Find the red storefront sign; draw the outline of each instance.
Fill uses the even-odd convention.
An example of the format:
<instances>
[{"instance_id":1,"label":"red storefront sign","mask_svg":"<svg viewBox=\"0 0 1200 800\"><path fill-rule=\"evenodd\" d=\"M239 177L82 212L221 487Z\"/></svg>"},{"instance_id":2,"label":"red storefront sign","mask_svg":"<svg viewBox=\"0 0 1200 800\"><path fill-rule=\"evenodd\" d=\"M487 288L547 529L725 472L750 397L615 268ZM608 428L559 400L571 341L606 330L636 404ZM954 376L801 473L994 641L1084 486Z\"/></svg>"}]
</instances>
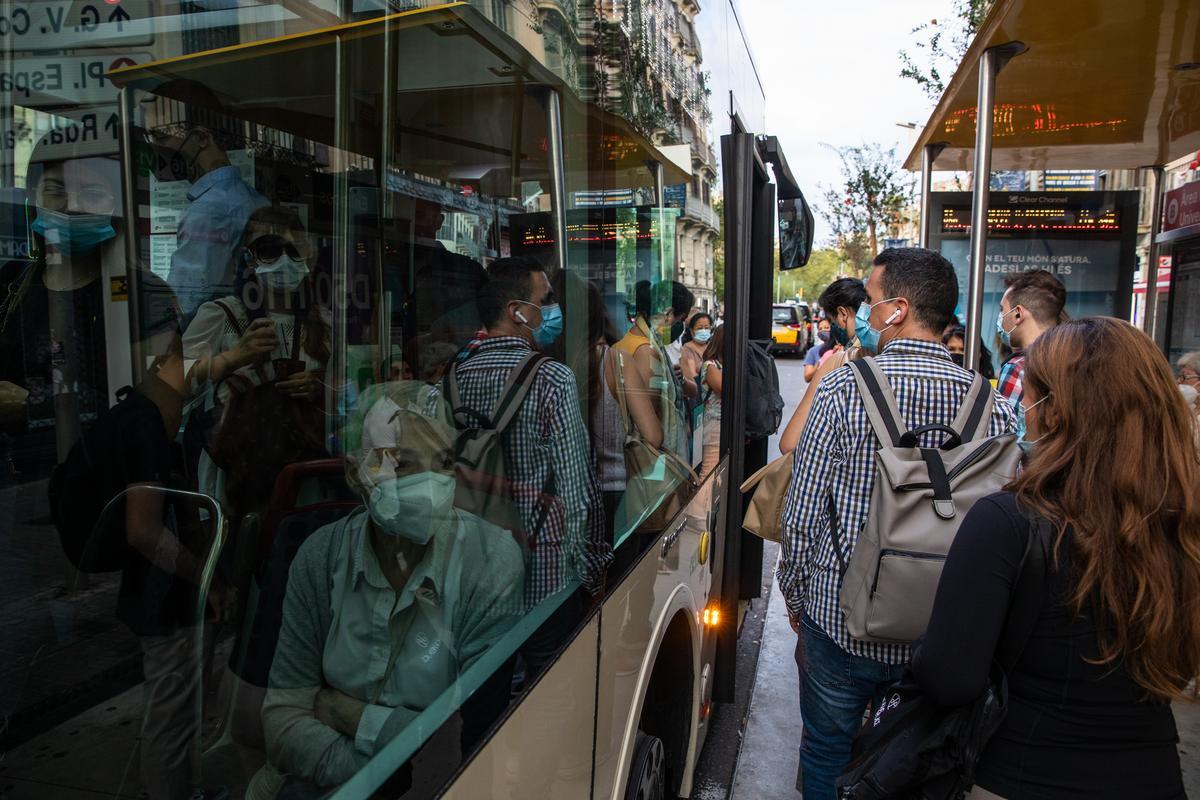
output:
<instances>
[{"instance_id":1,"label":"red storefront sign","mask_svg":"<svg viewBox=\"0 0 1200 800\"><path fill-rule=\"evenodd\" d=\"M1196 225L1200 225L1200 181L1195 181L1167 192L1164 196L1162 233Z\"/></svg>"}]
</instances>

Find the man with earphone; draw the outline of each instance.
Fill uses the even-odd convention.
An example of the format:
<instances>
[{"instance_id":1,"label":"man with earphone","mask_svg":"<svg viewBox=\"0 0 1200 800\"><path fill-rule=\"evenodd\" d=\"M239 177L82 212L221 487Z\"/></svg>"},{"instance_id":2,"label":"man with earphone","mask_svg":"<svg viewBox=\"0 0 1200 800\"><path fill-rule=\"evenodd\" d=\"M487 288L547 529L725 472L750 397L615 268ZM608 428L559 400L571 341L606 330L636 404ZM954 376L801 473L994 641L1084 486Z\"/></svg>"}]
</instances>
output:
<instances>
[{"instance_id":1,"label":"man with earphone","mask_svg":"<svg viewBox=\"0 0 1200 800\"><path fill-rule=\"evenodd\" d=\"M476 428L493 419L511 379L527 364L532 364L529 391L512 421L501 432L507 472L504 477L514 486L513 498L528 545L524 602L527 611L577 580L583 588L567 598L521 649L528 681L547 664L583 615L588 596L597 597L602 593L604 572L612 558L598 483L592 465L590 439L580 411L574 372L564 364L538 355L563 335L563 316L543 267L531 257L500 258L490 265L479 298L479 312L487 334L451 369L459 400L454 412L459 430Z\"/></svg>"},{"instance_id":2,"label":"man with earphone","mask_svg":"<svg viewBox=\"0 0 1200 800\"><path fill-rule=\"evenodd\" d=\"M835 781L849 761L852 740L868 703L900 676L910 657L908 646L867 642L853 638L847 630L839 601L844 563L849 563L860 531L871 512L875 452L880 448L850 366L842 366L821 380L795 454L794 474L806 478L790 483L781 529L782 555L777 573L793 627L797 632L796 658L799 669L802 718L801 769L805 800L835 800ZM953 422L974 381L973 373L955 364L942 341L942 331L953 320L959 285L952 265L940 254L923 248L899 248L882 251L866 284L867 297L855 316L855 334L886 377L899 412L910 431ZM992 436L1013 430L1015 419L1011 406L996 396L988 428ZM941 434L926 432L920 438L921 447L939 447Z\"/></svg>"}]
</instances>

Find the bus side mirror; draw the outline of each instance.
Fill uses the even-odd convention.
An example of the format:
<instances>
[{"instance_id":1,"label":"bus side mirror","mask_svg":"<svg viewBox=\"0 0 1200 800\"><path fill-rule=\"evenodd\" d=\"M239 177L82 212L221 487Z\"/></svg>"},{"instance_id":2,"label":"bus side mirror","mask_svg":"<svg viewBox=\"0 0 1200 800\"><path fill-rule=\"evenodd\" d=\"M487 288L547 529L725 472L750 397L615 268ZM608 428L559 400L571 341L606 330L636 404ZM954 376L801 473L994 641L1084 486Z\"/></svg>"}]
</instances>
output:
<instances>
[{"instance_id":1,"label":"bus side mirror","mask_svg":"<svg viewBox=\"0 0 1200 800\"><path fill-rule=\"evenodd\" d=\"M806 266L812 253L814 222L813 215L803 196L793 198L778 200L778 210L780 270L788 270Z\"/></svg>"}]
</instances>

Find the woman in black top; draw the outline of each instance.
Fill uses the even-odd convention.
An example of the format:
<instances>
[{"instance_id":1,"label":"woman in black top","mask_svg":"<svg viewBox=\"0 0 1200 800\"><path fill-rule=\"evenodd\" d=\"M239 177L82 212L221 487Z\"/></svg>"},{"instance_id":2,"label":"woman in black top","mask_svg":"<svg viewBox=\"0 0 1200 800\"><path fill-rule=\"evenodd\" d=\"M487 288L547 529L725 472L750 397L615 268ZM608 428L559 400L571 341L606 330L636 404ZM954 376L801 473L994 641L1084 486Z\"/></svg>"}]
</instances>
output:
<instances>
[{"instance_id":1,"label":"woman in black top","mask_svg":"<svg viewBox=\"0 0 1200 800\"><path fill-rule=\"evenodd\" d=\"M976 787L967 798L1062 798L1168 800L1185 799L1170 700L1196 697L1188 685L1200 672L1200 514L1196 494L1200 468L1190 442L1190 420L1167 365L1149 338L1124 322L1108 318L1087 318L1058 326L1042 335L1027 351L1024 393L1029 449L1024 470L1007 491L981 500L967 516L947 558L926 638L914 649L913 670L922 690L940 704L969 704L983 691L1009 607L1032 516L1047 518L1056 531L1036 625L1009 678L1010 712L980 757Z\"/></svg>"}]
</instances>

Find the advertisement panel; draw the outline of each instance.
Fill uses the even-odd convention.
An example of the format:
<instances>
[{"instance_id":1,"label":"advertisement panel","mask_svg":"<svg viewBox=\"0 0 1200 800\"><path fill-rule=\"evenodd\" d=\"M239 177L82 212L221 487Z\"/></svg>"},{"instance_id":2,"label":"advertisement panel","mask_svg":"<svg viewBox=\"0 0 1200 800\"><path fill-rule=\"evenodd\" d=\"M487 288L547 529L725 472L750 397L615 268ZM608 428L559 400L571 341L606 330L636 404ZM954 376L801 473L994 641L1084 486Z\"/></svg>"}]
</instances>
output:
<instances>
[{"instance_id":1,"label":"advertisement panel","mask_svg":"<svg viewBox=\"0 0 1200 800\"><path fill-rule=\"evenodd\" d=\"M1057 277L1067 289L1067 312L1070 316L1107 315L1128 319L1136 261L1138 192L1068 192L992 192L989 201L989 230L984 289L984 344L995 353L998 349L993 328L1007 274L1043 268ZM959 282L958 318L965 319L969 275L971 194L967 192L932 193L930 210L937 222L931 232L930 247L941 252L954 264Z\"/></svg>"}]
</instances>

